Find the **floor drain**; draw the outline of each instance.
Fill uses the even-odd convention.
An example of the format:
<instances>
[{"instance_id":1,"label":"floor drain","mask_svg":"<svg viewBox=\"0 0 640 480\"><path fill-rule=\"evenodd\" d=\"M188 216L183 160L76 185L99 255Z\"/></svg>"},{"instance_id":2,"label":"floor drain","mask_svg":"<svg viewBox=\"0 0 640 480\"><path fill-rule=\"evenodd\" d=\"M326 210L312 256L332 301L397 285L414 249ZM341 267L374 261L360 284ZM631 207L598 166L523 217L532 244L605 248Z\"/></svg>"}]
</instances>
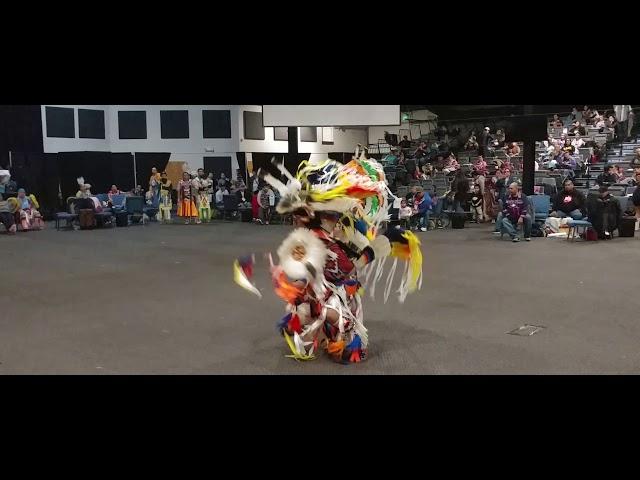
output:
<instances>
[{"instance_id":1,"label":"floor drain","mask_svg":"<svg viewBox=\"0 0 640 480\"><path fill-rule=\"evenodd\" d=\"M507 332L507 334L521 336L531 336L537 333L546 328L546 327L542 326L530 325L526 324L522 326L511 331Z\"/></svg>"}]
</instances>

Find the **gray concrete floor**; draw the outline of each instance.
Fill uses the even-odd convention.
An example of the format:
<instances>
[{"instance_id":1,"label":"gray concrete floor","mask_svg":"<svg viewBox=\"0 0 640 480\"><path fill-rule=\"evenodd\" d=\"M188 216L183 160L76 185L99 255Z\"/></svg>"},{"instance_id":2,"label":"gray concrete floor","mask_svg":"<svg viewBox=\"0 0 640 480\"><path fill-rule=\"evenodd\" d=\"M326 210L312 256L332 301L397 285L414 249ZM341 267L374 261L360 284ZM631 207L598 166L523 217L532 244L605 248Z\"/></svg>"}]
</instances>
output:
<instances>
[{"instance_id":1,"label":"gray concrete floor","mask_svg":"<svg viewBox=\"0 0 640 480\"><path fill-rule=\"evenodd\" d=\"M422 233L425 279L422 291L409 297L405 303L366 300L365 323L370 333L370 359L361 365L339 366L323 356L312 362L298 363L283 356L288 353L283 340L276 334L275 324L283 315L283 306L272 292L265 263L261 263L256 279L265 296L261 301L232 283L232 259L245 253L274 251L289 227L226 223L198 226L154 225L91 231L31 232L14 236L0 235L2 267L0 326L0 373L9 374L497 374L634 373L640 372L640 238L572 244L560 239L535 239L530 243L513 244L493 237L488 226ZM526 323L547 327L529 338L505 333Z\"/></svg>"}]
</instances>

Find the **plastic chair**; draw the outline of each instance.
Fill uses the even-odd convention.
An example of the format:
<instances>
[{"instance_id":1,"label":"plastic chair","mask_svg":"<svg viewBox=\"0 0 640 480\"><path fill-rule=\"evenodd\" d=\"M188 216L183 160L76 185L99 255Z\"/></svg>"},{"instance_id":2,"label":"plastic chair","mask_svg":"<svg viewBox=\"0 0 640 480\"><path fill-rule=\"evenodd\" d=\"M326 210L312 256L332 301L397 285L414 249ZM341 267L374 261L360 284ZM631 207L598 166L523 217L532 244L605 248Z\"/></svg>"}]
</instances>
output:
<instances>
[{"instance_id":1,"label":"plastic chair","mask_svg":"<svg viewBox=\"0 0 640 480\"><path fill-rule=\"evenodd\" d=\"M528 197L533 207L534 221L544 221L549 216L551 204L549 195L532 195Z\"/></svg>"},{"instance_id":2,"label":"plastic chair","mask_svg":"<svg viewBox=\"0 0 640 480\"><path fill-rule=\"evenodd\" d=\"M68 228L70 226L71 222L78 219L78 214L74 213L71 213L71 208L76 199L75 197L69 197L66 202L67 208L67 212L59 212L55 214L56 230L60 230L60 221L65 220Z\"/></svg>"},{"instance_id":3,"label":"plastic chair","mask_svg":"<svg viewBox=\"0 0 640 480\"><path fill-rule=\"evenodd\" d=\"M133 220L133 217L140 217L144 226L144 211L145 201L144 197L138 196L137 197L131 196L132 197L127 197L125 205L128 216L130 216Z\"/></svg>"},{"instance_id":4,"label":"plastic chair","mask_svg":"<svg viewBox=\"0 0 640 480\"><path fill-rule=\"evenodd\" d=\"M567 236L567 241L575 241L576 236L580 237L580 229L582 228L584 233L589 228L593 228L593 225L586 219L581 220L569 220L568 224L569 230Z\"/></svg>"}]
</instances>

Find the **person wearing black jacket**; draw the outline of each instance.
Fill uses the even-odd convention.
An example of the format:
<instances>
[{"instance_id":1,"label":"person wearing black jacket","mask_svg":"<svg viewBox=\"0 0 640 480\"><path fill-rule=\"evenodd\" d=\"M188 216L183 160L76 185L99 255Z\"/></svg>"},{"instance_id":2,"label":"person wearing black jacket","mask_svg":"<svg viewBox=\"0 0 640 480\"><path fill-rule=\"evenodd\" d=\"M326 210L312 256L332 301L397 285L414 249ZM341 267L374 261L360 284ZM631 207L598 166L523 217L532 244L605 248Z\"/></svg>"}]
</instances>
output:
<instances>
[{"instance_id":1,"label":"person wearing black jacket","mask_svg":"<svg viewBox=\"0 0 640 480\"><path fill-rule=\"evenodd\" d=\"M621 221L622 213L621 205L617 198L611 195L608 190L608 186L600 186L599 195L589 195L587 202L587 211L589 219L597 233L599 239L612 239L612 233L619 227Z\"/></svg>"},{"instance_id":2,"label":"person wearing black jacket","mask_svg":"<svg viewBox=\"0 0 640 480\"><path fill-rule=\"evenodd\" d=\"M400 148L404 149L408 149L411 147L411 143L408 139L408 136L404 135L406 136L403 136L403 140L399 143Z\"/></svg>"},{"instance_id":3,"label":"person wearing black jacket","mask_svg":"<svg viewBox=\"0 0 640 480\"><path fill-rule=\"evenodd\" d=\"M640 231L640 172L636 172L635 176L636 184L636 188L632 196L632 203L635 208L636 223L635 227L635 231Z\"/></svg>"},{"instance_id":4,"label":"person wearing black jacket","mask_svg":"<svg viewBox=\"0 0 640 480\"><path fill-rule=\"evenodd\" d=\"M584 217L585 203L585 197L580 191L576 190L574 184L570 179L566 179L563 183L563 190L559 192L555 197L552 206L552 211L550 216L561 218L570 217L575 220L579 220Z\"/></svg>"},{"instance_id":5,"label":"person wearing black jacket","mask_svg":"<svg viewBox=\"0 0 640 480\"><path fill-rule=\"evenodd\" d=\"M613 166L611 165L606 165L604 168L604 172L597 177L596 182L599 186L607 185L611 185L615 183L617 179L615 174L612 172Z\"/></svg>"},{"instance_id":6,"label":"person wearing black jacket","mask_svg":"<svg viewBox=\"0 0 640 480\"><path fill-rule=\"evenodd\" d=\"M488 152L488 148L492 140L493 140L491 136L489 127L485 127L483 131L480 136L480 150L479 154L484 156L486 159Z\"/></svg>"}]
</instances>

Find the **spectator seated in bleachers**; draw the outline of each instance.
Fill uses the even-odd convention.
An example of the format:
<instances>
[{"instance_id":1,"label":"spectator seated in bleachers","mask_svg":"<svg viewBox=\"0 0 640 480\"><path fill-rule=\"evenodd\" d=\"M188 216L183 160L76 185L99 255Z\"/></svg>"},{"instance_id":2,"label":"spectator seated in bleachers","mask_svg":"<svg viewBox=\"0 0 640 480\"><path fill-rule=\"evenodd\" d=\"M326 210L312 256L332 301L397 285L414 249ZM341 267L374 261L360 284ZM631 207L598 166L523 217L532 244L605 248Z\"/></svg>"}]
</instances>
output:
<instances>
[{"instance_id":1,"label":"spectator seated in bleachers","mask_svg":"<svg viewBox=\"0 0 640 480\"><path fill-rule=\"evenodd\" d=\"M576 152L579 148L583 148L585 145L585 143L581 136L581 134L575 134L575 138L571 141L571 145L576 149Z\"/></svg>"},{"instance_id":2,"label":"spectator seated in bleachers","mask_svg":"<svg viewBox=\"0 0 640 480\"><path fill-rule=\"evenodd\" d=\"M520 149L518 145L514 142L513 142L509 144L509 145L505 150L505 155L509 157L517 156L520 155Z\"/></svg>"},{"instance_id":3,"label":"spectator seated in bleachers","mask_svg":"<svg viewBox=\"0 0 640 480\"><path fill-rule=\"evenodd\" d=\"M561 149L562 152L567 152L571 154L569 155L574 155L576 150L574 146L572 144L569 138L565 138L564 143Z\"/></svg>"},{"instance_id":4,"label":"spectator seated in bleachers","mask_svg":"<svg viewBox=\"0 0 640 480\"><path fill-rule=\"evenodd\" d=\"M400 141L398 146L402 149L409 149L411 146L411 141L407 138L409 137L405 135L404 137L403 135L403 139L401 142Z\"/></svg>"},{"instance_id":5,"label":"spectator seated in bleachers","mask_svg":"<svg viewBox=\"0 0 640 480\"><path fill-rule=\"evenodd\" d=\"M587 212L589 219L597 233L599 239L611 239L613 233L621 223L622 211L620 203L616 197L610 194L607 184L599 188L599 195L590 195L587 199Z\"/></svg>"},{"instance_id":6,"label":"spectator seated in bleachers","mask_svg":"<svg viewBox=\"0 0 640 480\"><path fill-rule=\"evenodd\" d=\"M579 112L575 106L572 110L570 117L572 122L581 121L582 121L582 112Z\"/></svg>"},{"instance_id":7,"label":"spectator seated in bleachers","mask_svg":"<svg viewBox=\"0 0 640 480\"><path fill-rule=\"evenodd\" d=\"M583 108L582 113L582 121L587 125L591 125L593 120L593 113L589 106L585 105Z\"/></svg>"},{"instance_id":8,"label":"spectator seated in bleachers","mask_svg":"<svg viewBox=\"0 0 640 480\"><path fill-rule=\"evenodd\" d=\"M563 152L560 157L557 167L558 169L562 169L564 175L574 179L575 176L575 171L578 167L576 160L569 152Z\"/></svg>"},{"instance_id":9,"label":"spectator seated in bleachers","mask_svg":"<svg viewBox=\"0 0 640 480\"><path fill-rule=\"evenodd\" d=\"M382 161L382 163L386 166L396 166L398 162L398 153L396 148L391 148L390 151Z\"/></svg>"},{"instance_id":10,"label":"spectator seated in bleachers","mask_svg":"<svg viewBox=\"0 0 640 480\"><path fill-rule=\"evenodd\" d=\"M613 165L605 165L604 170L596 179L596 183L600 186L608 186L616 183L617 178L613 172Z\"/></svg>"},{"instance_id":11,"label":"spectator seated in bleachers","mask_svg":"<svg viewBox=\"0 0 640 480\"><path fill-rule=\"evenodd\" d=\"M464 146L464 150L470 151L473 150L477 150L479 149L479 145L476 138L475 131L472 131L470 136L467 140Z\"/></svg>"},{"instance_id":12,"label":"spectator seated in bleachers","mask_svg":"<svg viewBox=\"0 0 640 480\"><path fill-rule=\"evenodd\" d=\"M521 192L518 183L512 182L508 188L508 193L503 204L502 215L500 221L500 232L508 234L513 242L520 242L517 231L519 225L523 225L523 231L525 240L529 242L531 238L532 222L532 218L530 214L529 198Z\"/></svg>"},{"instance_id":13,"label":"spectator seated in bleachers","mask_svg":"<svg viewBox=\"0 0 640 480\"><path fill-rule=\"evenodd\" d=\"M586 129L582 126L580 121L574 121L572 128L568 132L572 135L586 135Z\"/></svg>"},{"instance_id":14,"label":"spectator seated in bleachers","mask_svg":"<svg viewBox=\"0 0 640 480\"><path fill-rule=\"evenodd\" d=\"M571 179L566 179L563 183L563 190L558 193L553 200L551 217L563 218L568 217L578 221L584 217L585 207L585 198L583 194L575 188L575 187Z\"/></svg>"},{"instance_id":15,"label":"spectator seated in bleachers","mask_svg":"<svg viewBox=\"0 0 640 480\"><path fill-rule=\"evenodd\" d=\"M503 130L502 129L498 129L494 138L493 139L492 144L492 148L495 150L502 149L505 144L506 137Z\"/></svg>"},{"instance_id":16,"label":"spectator seated in bleachers","mask_svg":"<svg viewBox=\"0 0 640 480\"><path fill-rule=\"evenodd\" d=\"M615 177L616 181L613 183L621 183L625 180L625 176L621 169L619 165L614 165L613 168L612 172Z\"/></svg>"},{"instance_id":17,"label":"spectator seated in bleachers","mask_svg":"<svg viewBox=\"0 0 640 480\"><path fill-rule=\"evenodd\" d=\"M461 168L455 157L451 151L446 159L444 163L444 166L442 170L444 174L450 175L454 174Z\"/></svg>"},{"instance_id":18,"label":"spectator seated in bleachers","mask_svg":"<svg viewBox=\"0 0 640 480\"><path fill-rule=\"evenodd\" d=\"M416 189L416 193L414 198L412 222L415 222L415 230L419 229L423 232L427 231L429 220L433 205L433 201L428 193L423 191L422 187L418 186Z\"/></svg>"},{"instance_id":19,"label":"spectator seated in bleachers","mask_svg":"<svg viewBox=\"0 0 640 480\"><path fill-rule=\"evenodd\" d=\"M550 125L551 127L560 128L564 126L564 125L558 114L554 114L552 121L551 120Z\"/></svg>"},{"instance_id":20,"label":"spectator seated in bleachers","mask_svg":"<svg viewBox=\"0 0 640 480\"><path fill-rule=\"evenodd\" d=\"M630 164L631 168L640 168L640 148L636 148L634 151L634 157L631 161Z\"/></svg>"}]
</instances>

